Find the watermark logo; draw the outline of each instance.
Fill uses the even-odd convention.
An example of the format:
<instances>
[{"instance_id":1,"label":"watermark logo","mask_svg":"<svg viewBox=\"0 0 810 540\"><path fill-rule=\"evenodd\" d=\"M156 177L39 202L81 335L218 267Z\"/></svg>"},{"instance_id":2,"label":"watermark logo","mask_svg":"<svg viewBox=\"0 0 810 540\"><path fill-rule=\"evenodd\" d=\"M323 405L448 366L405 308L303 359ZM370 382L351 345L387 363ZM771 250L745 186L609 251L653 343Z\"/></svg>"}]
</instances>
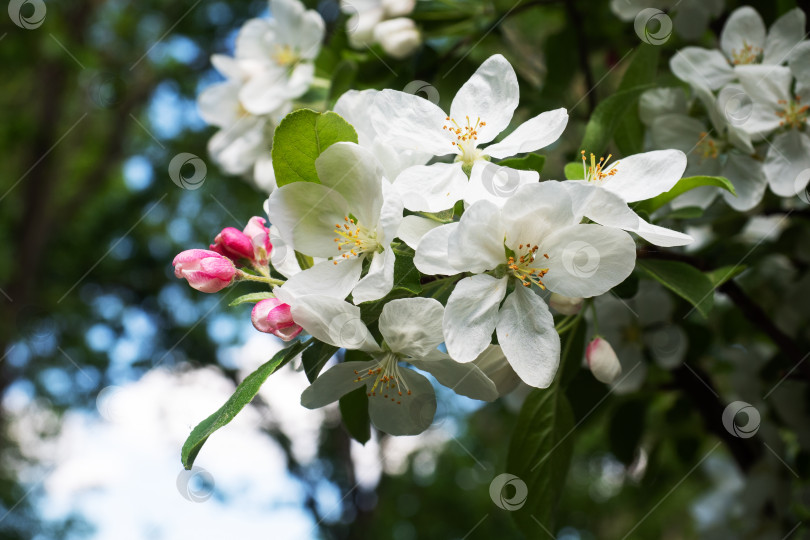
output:
<instances>
[{"instance_id":1,"label":"watermark logo","mask_svg":"<svg viewBox=\"0 0 810 540\"><path fill-rule=\"evenodd\" d=\"M512 168L490 164L485 164L482 174L482 184L485 190L496 197L503 198L507 198L514 194L521 184L520 179L520 172Z\"/></svg>"},{"instance_id":2,"label":"watermark logo","mask_svg":"<svg viewBox=\"0 0 810 540\"><path fill-rule=\"evenodd\" d=\"M592 245L586 242L577 240L572 242L566 246L561 255L564 268L570 275L581 278L588 278L592 276L597 272L601 259L599 251Z\"/></svg>"},{"instance_id":3,"label":"watermark logo","mask_svg":"<svg viewBox=\"0 0 810 540\"><path fill-rule=\"evenodd\" d=\"M207 174L207 167L204 161L194 154L188 153L178 153L171 161L168 168L168 172L171 179L177 186L187 190L195 190L201 188L204 182ZM193 172L188 169L192 168Z\"/></svg>"},{"instance_id":4,"label":"watermark logo","mask_svg":"<svg viewBox=\"0 0 810 540\"><path fill-rule=\"evenodd\" d=\"M509 511L516 511L523 507L526 501L528 494L528 489L526 483L516 476L508 473L502 473L494 478L490 484L489 491L490 496L494 504L500 508Z\"/></svg>"},{"instance_id":5,"label":"watermark logo","mask_svg":"<svg viewBox=\"0 0 810 540\"><path fill-rule=\"evenodd\" d=\"M39 28L44 22L46 14L46 6L43 0L11 0L8 5L8 13L10 18L14 24L21 28L30 30Z\"/></svg>"},{"instance_id":6,"label":"watermark logo","mask_svg":"<svg viewBox=\"0 0 810 540\"><path fill-rule=\"evenodd\" d=\"M409 83L403 88L403 92L415 95L421 95L434 104L438 104L440 99L440 95L437 89L429 83L421 80L414 80Z\"/></svg>"},{"instance_id":7,"label":"watermark logo","mask_svg":"<svg viewBox=\"0 0 810 540\"><path fill-rule=\"evenodd\" d=\"M213 476L206 470L200 467L195 466L190 470L182 470L178 475L176 482L177 489L181 496L190 502L201 503L207 501L213 494L215 485Z\"/></svg>"},{"instance_id":8,"label":"watermark logo","mask_svg":"<svg viewBox=\"0 0 810 540\"><path fill-rule=\"evenodd\" d=\"M729 404L725 409L722 415L722 422L726 430L735 437L744 438L751 438L756 434L760 426L761 417L759 411L749 403L741 401L736 401Z\"/></svg>"},{"instance_id":9,"label":"watermark logo","mask_svg":"<svg viewBox=\"0 0 810 540\"><path fill-rule=\"evenodd\" d=\"M661 45L667 42L672 34L673 28L673 23L671 19L667 14L660 10L655 8L647 8L640 11L636 16L634 22L634 29L639 38L644 42L651 45Z\"/></svg>"},{"instance_id":10,"label":"watermark logo","mask_svg":"<svg viewBox=\"0 0 810 540\"><path fill-rule=\"evenodd\" d=\"M746 123L753 113L753 101L741 88L727 87L720 91L717 98L717 105L730 125L736 126L740 126Z\"/></svg>"}]
</instances>

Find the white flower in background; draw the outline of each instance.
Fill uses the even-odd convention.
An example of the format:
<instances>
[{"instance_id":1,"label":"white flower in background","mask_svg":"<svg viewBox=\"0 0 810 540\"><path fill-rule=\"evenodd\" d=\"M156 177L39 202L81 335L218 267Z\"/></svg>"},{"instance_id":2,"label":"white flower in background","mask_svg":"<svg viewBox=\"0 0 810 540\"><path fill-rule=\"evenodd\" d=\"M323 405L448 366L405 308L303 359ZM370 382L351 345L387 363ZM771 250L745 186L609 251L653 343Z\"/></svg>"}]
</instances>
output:
<instances>
[{"instance_id":1,"label":"white flower in background","mask_svg":"<svg viewBox=\"0 0 810 540\"><path fill-rule=\"evenodd\" d=\"M493 402L498 396L496 385L473 363L459 364L437 348L444 341L441 323L445 308L435 299L417 298L393 300L383 307L378 326L384 341L379 345L360 318L360 308L338 299L311 295L284 299L292 303L291 313L296 322L315 338L335 346L367 352L373 359L369 361L341 362L323 373L301 395L301 404L310 409L322 407L363 386L368 396L370 420L378 429L392 435L412 435L420 433L431 425L436 408L436 400L433 386L423 375L400 364L405 362L430 373L442 384L465 396Z\"/></svg>"},{"instance_id":2,"label":"white flower in background","mask_svg":"<svg viewBox=\"0 0 810 540\"><path fill-rule=\"evenodd\" d=\"M610 156L597 159L593 154L587 155L582 151L582 179L572 179L562 183L573 200L575 216L588 218L607 227L613 227L633 232L651 243L661 246L677 246L689 244L693 239L685 234L648 223L633 212L627 204L652 198L673 188L681 178L686 167L687 161L685 154L679 150L662 150L633 155L613 162Z\"/></svg>"},{"instance_id":3,"label":"white flower in background","mask_svg":"<svg viewBox=\"0 0 810 540\"><path fill-rule=\"evenodd\" d=\"M570 297L558 294L559 293L552 293L548 301L549 305L558 312L564 315L574 315L580 312L584 302L583 297Z\"/></svg>"},{"instance_id":4,"label":"white flower in background","mask_svg":"<svg viewBox=\"0 0 810 540\"><path fill-rule=\"evenodd\" d=\"M688 107L685 95L681 89L663 89L651 91L643 95L640 105L642 120L648 123L652 144L658 148L671 148L686 152L687 164L685 176L705 175L727 177L735 187L736 196L722 189L708 186L695 189L680 196L671 203L674 208L693 206L707 208L719 193L728 205L739 211L746 211L757 205L763 197L767 184L761 161L754 158L755 151L750 136L728 119L737 111L720 110L720 104L709 90L699 86L692 86L693 94L704 106L711 122L711 128L702 121L688 115ZM672 107L659 109L659 115L653 112L658 102L662 104L668 99L659 92L681 94L672 102ZM737 99L745 94L737 85L729 85L723 92Z\"/></svg>"},{"instance_id":5,"label":"white flower in background","mask_svg":"<svg viewBox=\"0 0 810 540\"><path fill-rule=\"evenodd\" d=\"M324 21L315 10L306 10L303 4L296 0L270 0L271 19L251 19L241 29L236 37L235 57L242 64L249 67L251 75L240 91L240 101L249 112L259 115L273 113L284 115L291 109L291 101L301 96L308 90L314 76L314 60L318 55L324 34Z\"/></svg>"},{"instance_id":6,"label":"white flower in background","mask_svg":"<svg viewBox=\"0 0 810 540\"><path fill-rule=\"evenodd\" d=\"M720 50L695 47L687 47L679 51L670 61L670 68L677 77L690 84L708 87L713 91L737 80L736 67L753 64L778 65L786 63L792 51L805 37L805 13L797 7L783 15L766 31L765 25L760 15L752 7L744 6L732 12L725 24L720 37Z\"/></svg>"},{"instance_id":7,"label":"white flower in background","mask_svg":"<svg viewBox=\"0 0 810 540\"><path fill-rule=\"evenodd\" d=\"M710 21L722 13L724 5L724 0L611 0L610 7L614 14L622 20L627 22L634 21L644 9L654 8L674 15L673 26L679 35L688 40L698 39L706 30Z\"/></svg>"},{"instance_id":8,"label":"white flower in background","mask_svg":"<svg viewBox=\"0 0 810 540\"><path fill-rule=\"evenodd\" d=\"M294 295L321 294L341 299L352 293L354 303L380 299L392 289L395 257L390 245L402 220L403 207L398 195L384 175L381 166L370 152L354 143L340 142L329 147L316 159L315 166L321 183L297 182L286 185L274 191L268 200L268 216L284 240L306 255L327 259L291 277L282 287ZM367 274L360 279L365 260L370 262Z\"/></svg>"},{"instance_id":9,"label":"white flower in background","mask_svg":"<svg viewBox=\"0 0 810 540\"><path fill-rule=\"evenodd\" d=\"M519 88L516 75L510 63L501 55L494 55L485 61L461 88L453 100L449 116L428 100L412 94L385 89L378 94L372 113L372 120L379 136L395 147L426 153L432 156L456 154L455 162L410 167L396 178L395 185L402 194L405 207L414 211L435 212L451 208L460 198L471 204L484 198L502 206L505 197L496 193L491 184L511 184L511 193L520 185L539 181L539 174L534 171L520 171L490 163L490 158L503 158L540 149L556 141L566 126L569 116L564 108L545 112L523 123L501 141L482 149L478 146L488 143L508 127L519 100Z\"/></svg>"},{"instance_id":10,"label":"white flower in background","mask_svg":"<svg viewBox=\"0 0 810 540\"><path fill-rule=\"evenodd\" d=\"M527 385L546 388L552 381L559 363L560 343L548 305L530 288L534 286L566 296L586 298L602 294L623 281L633 271L635 260L635 243L625 231L592 224L582 224L572 211L573 202L567 190L558 181L523 185L500 209L489 201L480 201L471 205L458 222L436 228L427 233L419 243L414 261L417 268L425 274L453 275L464 272L475 274L459 281L449 298L443 322L447 350L451 357L461 362L472 362L489 346L493 330L510 365ZM514 292L507 294L509 285L515 285Z\"/></svg>"},{"instance_id":11,"label":"white flower in background","mask_svg":"<svg viewBox=\"0 0 810 540\"><path fill-rule=\"evenodd\" d=\"M415 51L421 43L421 36L413 21L407 17L415 8L416 0L341 0L342 10L351 16L347 22L347 30L350 44L356 48L368 47L378 42L386 52L392 56L399 59L405 58Z\"/></svg>"}]
</instances>

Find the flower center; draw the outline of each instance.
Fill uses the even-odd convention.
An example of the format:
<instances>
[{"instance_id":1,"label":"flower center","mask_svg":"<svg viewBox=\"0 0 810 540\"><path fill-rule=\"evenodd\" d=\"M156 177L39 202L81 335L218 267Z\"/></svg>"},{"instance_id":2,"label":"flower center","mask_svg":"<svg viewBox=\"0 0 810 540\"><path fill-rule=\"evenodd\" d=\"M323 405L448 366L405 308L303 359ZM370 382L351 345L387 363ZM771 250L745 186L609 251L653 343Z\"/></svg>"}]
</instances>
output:
<instances>
[{"instance_id":1,"label":"flower center","mask_svg":"<svg viewBox=\"0 0 810 540\"><path fill-rule=\"evenodd\" d=\"M696 152L704 159L717 159L719 152L719 146L717 142L709 136L707 132L702 132L698 141L695 147Z\"/></svg>"},{"instance_id":2,"label":"flower center","mask_svg":"<svg viewBox=\"0 0 810 540\"><path fill-rule=\"evenodd\" d=\"M478 117L473 125L471 122L469 116L465 116L466 124L461 125L456 122L456 120L448 116L445 121L449 122L443 126L443 130L449 130L456 139L450 143L457 148L461 156L461 161L465 164L470 165L477 159L481 157L481 152L476 149L479 129L487 124Z\"/></svg>"},{"instance_id":3,"label":"flower center","mask_svg":"<svg viewBox=\"0 0 810 540\"><path fill-rule=\"evenodd\" d=\"M805 125L808 119L808 105L802 105L800 96L796 95L794 99L788 102L787 100L779 100L778 103L783 106L783 110L776 113L782 119L779 126L789 126L787 127L798 129Z\"/></svg>"},{"instance_id":4,"label":"flower center","mask_svg":"<svg viewBox=\"0 0 810 540\"><path fill-rule=\"evenodd\" d=\"M367 390L367 397L380 397L401 404L401 398L411 395L411 391L408 387L399 370L408 368L400 368L398 364L400 358L394 353L388 352L376 359L378 363L375 368L370 368L364 372L354 371L356 377L353 382L364 382L373 379L373 383Z\"/></svg>"},{"instance_id":5,"label":"flower center","mask_svg":"<svg viewBox=\"0 0 810 540\"><path fill-rule=\"evenodd\" d=\"M342 252L341 257L347 259L353 256L359 256L366 252L373 252L379 250L380 246L377 240L377 236L376 231L371 231L357 222L354 218L345 215L344 220L344 224L335 224L335 231L336 237L333 241L337 243L338 250ZM339 262L335 259L334 264Z\"/></svg>"},{"instance_id":6,"label":"flower center","mask_svg":"<svg viewBox=\"0 0 810 540\"><path fill-rule=\"evenodd\" d=\"M293 48L288 45L279 45L277 44L272 55L272 59L280 66L284 67L296 63L299 59L297 52Z\"/></svg>"},{"instance_id":7,"label":"flower center","mask_svg":"<svg viewBox=\"0 0 810 540\"><path fill-rule=\"evenodd\" d=\"M529 287L533 284L544 290L546 289L541 279L548 273L549 268L538 268L534 266L535 260L539 257L537 254L539 248L537 245L525 244L520 244L518 250L515 255L508 258L507 267L516 278L520 280L523 286ZM548 254L541 254L545 259L549 258Z\"/></svg>"},{"instance_id":8,"label":"flower center","mask_svg":"<svg viewBox=\"0 0 810 540\"><path fill-rule=\"evenodd\" d=\"M752 46L743 41L743 48L738 50L734 48L731 53L731 64L736 65L759 64L763 50L762 48Z\"/></svg>"},{"instance_id":9,"label":"flower center","mask_svg":"<svg viewBox=\"0 0 810 540\"><path fill-rule=\"evenodd\" d=\"M617 172L617 167L620 162L616 161L609 165L608 164L613 154L609 154L607 158L601 157L597 162L594 153L590 153L590 165L583 149L581 154L583 165L583 171L584 177L587 181L601 184L605 182L608 177L614 176Z\"/></svg>"}]
</instances>

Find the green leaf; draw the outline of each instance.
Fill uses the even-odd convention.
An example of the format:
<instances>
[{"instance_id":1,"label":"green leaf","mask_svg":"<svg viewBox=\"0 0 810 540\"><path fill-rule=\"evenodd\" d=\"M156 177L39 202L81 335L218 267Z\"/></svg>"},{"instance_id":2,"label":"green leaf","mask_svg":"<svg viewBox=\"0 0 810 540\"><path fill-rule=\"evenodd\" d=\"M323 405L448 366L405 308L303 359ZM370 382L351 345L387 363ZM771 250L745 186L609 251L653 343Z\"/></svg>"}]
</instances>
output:
<instances>
[{"instance_id":1,"label":"green leaf","mask_svg":"<svg viewBox=\"0 0 810 540\"><path fill-rule=\"evenodd\" d=\"M451 276L449 277L440 279L427 283L422 286L422 296L436 299L444 305L445 305L456 284L463 276Z\"/></svg>"},{"instance_id":2,"label":"green leaf","mask_svg":"<svg viewBox=\"0 0 810 540\"><path fill-rule=\"evenodd\" d=\"M276 296L270 292L258 292L256 293L251 293L243 295L238 297L229 304L229 307L231 307L246 303L256 303L260 301L266 299L273 298Z\"/></svg>"},{"instance_id":3,"label":"green leaf","mask_svg":"<svg viewBox=\"0 0 810 540\"><path fill-rule=\"evenodd\" d=\"M736 196L736 192L730 181L726 177L708 176L695 176L683 178L669 191L641 203L637 206L642 208L650 214L682 194L698 187L707 186L713 186L725 189Z\"/></svg>"},{"instance_id":4,"label":"green leaf","mask_svg":"<svg viewBox=\"0 0 810 540\"><path fill-rule=\"evenodd\" d=\"M199 452L209 436L222 427L228 424L255 396L268 377L309 346L311 342L302 342L298 341L291 346L278 352L271 359L245 378L237 387L234 393L221 408L204 420L194 428L182 447L181 454L181 461L186 470L190 470Z\"/></svg>"},{"instance_id":5,"label":"green leaf","mask_svg":"<svg viewBox=\"0 0 810 540\"><path fill-rule=\"evenodd\" d=\"M745 265L734 265L722 267L710 272L706 272L705 274L712 283L714 288L718 288L728 281L734 278L745 270L748 267Z\"/></svg>"},{"instance_id":6,"label":"green leaf","mask_svg":"<svg viewBox=\"0 0 810 540\"><path fill-rule=\"evenodd\" d=\"M306 376L310 383L314 381L321 371L323 367L338 350L338 347L318 341L313 338L314 344L306 349L302 355L302 362Z\"/></svg>"},{"instance_id":7,"label":"green leaf","mask_svg":"<svg viewBox=\"0 0 810 540\"><path fill-rule=\"evenodd\" d=\"M368 397L366 393L366 387L363 386L352 391L340 398L339 403L339 407L344 424L351 437L364 445L370 438L370 421L368 409Z\"/></svg>"},{"instance_id":8,"label":"green leaf","mask_svg":"<svg viewBox=\"0 0 810 540\"><path fill-rule=\"evenodd\" d=\"M565 388L574 379L581 369L586 344L587 332L587 324L584 323L583 317L579 317L574 327L569 330L561 337L560 384ZM586 309L584 305L582 309Z\"/></svg>"},{"instance_id":9,"label":"green leaf","mask_svg":"<svg viewBox=\"0 0 810 540\"><path fill-rule=\"evenodd\" d=\"M704 212L702 208L694 206L684 207L676 209L672 211L661 217L661 220L666 219L696 219L702 217Z\"/></svg>"},{"instance_id":10,"label":"green leaf","mask_svg":"<svg viewBox=\"0 0 810 540\"><path fill-rule=\"evenodd\" d=\"M313 258L297 251L295 251L296 260L302 270L310 269L313 266L314 262Z\"/></svg>"},{"instance_id":11,"label":"green leaf","mask_svg":"<svg viewBox=\"0 0 810 540\"><path fill-rule=\"evenodd\" d=\"M604 153L610 141L629 108L635 104L642 93L653 87L651 84L617 92L600 103L594 111L586 127L585 134L580 149L598 156Z\"/></svg>"},{"instance_id":12,"label":"green leaf","mask_svg":"<svg viewBox=\"0 0 810 540\"><path fill-rule=\"evenodd\" d=\"M529 394L519 414L510 443L507 460L506 470L526 484L527 491L524 505L510 513L520 529L529 538L538 538L539 522L548 530L554 530L554 514L564 486L573 448L573 439L570 435L574 428L574 417L569 403L559 385L555 384L546 389L536 389ZM506 487L499 493L505 503L512 496Z\"/></svg>"},{"instance_id":13,"label":"green leaf","mask_svg":"<svg viewBox=\"0 0 810 540\"><path fill-rule=\"evenodd\" d=\"M584 179L583 168L582 161L578 162L571 162L565 165L564 170L564 174L567 180L580 180Z\"/></svg>"},{"instance_id":14,"label":"green leaf","mask_svg":"<svg viewBox=\"0 0 810 540\"><path fill-rule=\"evenodd\" d=\"M660 47L642 43L635 52L618 88L619 91L627 90L637 87L650 84L655 81L660 54ZM632 107L626 113L620 122L614 136L614 140L621 153L626 156L638 153L643 150L644 127L640 119L637 107Z\"/></svg>"},{"instance_id":15,"label":"green leaf","mask_svg":"<svg viewBox=\"0 0 810 540\"><path fill-rule=\"evenodd\" d=\"M518 170L535 171L541 174L547 157L537 154L531 153L521 158L511 158L502 160L496 164Z\"/></svg>"},{"instance_id":16,"label":"green leaf","mask_svg":"<svg viewBox=\"0 0 810 540\"><path fill-rule=\"evenodd\" d=\"M302 181L320 183L315 167L315 161L325 149L337 142L347 141L357 143L357 134L353 127L339 115L333 112L319 113L309 109L300 109L289 114L281 121L275 131L272 150L272 160L277 182L279 187L295 182Z\"/></svg>"},{"instance_id":17,"label":"green leaf","mask_svg":"<svg viewBox=\"0 0 810 540\"><path fill-rule=\"evenodd\" d=\"M641 259L636 262L646 273L669 289L689 302L706 318L713 307L714 297L713 293L715 288L710 278L689 264L678 261Z\"/></svg>"}]
</instances>

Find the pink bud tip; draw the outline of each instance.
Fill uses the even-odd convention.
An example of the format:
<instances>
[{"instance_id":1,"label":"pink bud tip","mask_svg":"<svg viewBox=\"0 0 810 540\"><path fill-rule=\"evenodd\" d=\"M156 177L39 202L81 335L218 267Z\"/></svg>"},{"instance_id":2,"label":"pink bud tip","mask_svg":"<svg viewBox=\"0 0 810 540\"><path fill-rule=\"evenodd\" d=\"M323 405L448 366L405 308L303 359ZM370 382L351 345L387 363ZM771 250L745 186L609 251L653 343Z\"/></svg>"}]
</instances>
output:
<instances>
[{"instance_id":1,"label":"pink bud tip","mask_svg":"<svg viewBox=\"0 0 810 540\"><path fill-rule=\"evenodd\" d=\"M252 323L257 330L275 335L285 341L289 341L296 337L302 330L301 326L297 325L292 319L290 306L282 302L276 298L269 298L256 303L251 314Z\"/></svg>"},{"instance_id":2,"label":"pink bud tip","mask_svg":"<svg viewBox=\"0 0 810 540\"><path fill-rule=\"evenodd\" d=\"M249 221L244 229L243 233L251 242L252 258L255 262L261 265L267 265L272 248L270 237L269 229L266 225L266 220L260 217L254 216Z\"/></svg>"},{"instance_id":3,"label":"pink bud tip","mask_svg":"<svg viewBox=\"0 0 810 540\"><path fill-rule=\"evenodd\" d=\"M211 293L220 291L229 285L233 280L237 271L232 261L226 257L214 251L199 249L185 250L177 255L173 262L176 277L186 279L190 286L202 292Z\"/></svg>"},{"instance_id":4,"label":"pink bud tip","mask_svg":"<svg viewBox=\"0 0 810 540\"><path fill-rule=\"evenodd\" d=\"M252 260L254 257L254 252L253 245L250 238L242 232L232 227L227 227L218 234L215 239L215 243L210 246L210 249L236 262L242 259Z\"/></svg>"}]
</instances>

